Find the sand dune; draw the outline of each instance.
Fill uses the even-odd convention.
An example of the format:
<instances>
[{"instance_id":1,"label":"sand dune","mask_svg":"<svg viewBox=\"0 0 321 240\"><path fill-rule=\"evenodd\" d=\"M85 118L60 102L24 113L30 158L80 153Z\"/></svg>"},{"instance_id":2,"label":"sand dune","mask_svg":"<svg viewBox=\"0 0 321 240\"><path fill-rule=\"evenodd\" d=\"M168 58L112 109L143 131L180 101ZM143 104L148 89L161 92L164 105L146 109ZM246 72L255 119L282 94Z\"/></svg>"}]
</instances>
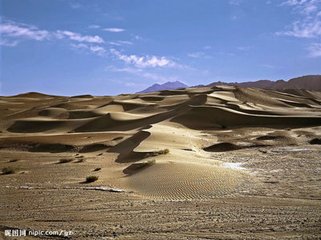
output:
<instances>
[{"instance_id":1,"label":"sand dune","mask_svg":"<svg viewBox=\"0 0 321 240\"><path fill-rule=\"evenodd\" d=\"M202 106L200 107L192 107L188 112L173 119L173 121L182 123L189 127L193 129L221 128L238 127L244 126L269 127L281 127L279 128L288 127L315 126L319 126L321 123L321 116L290 116L249 114L234 110L224 107L216 107ZM199 122L198 119L202 119L202 122Z\"/></svg>"},{"instance_id":2,"label":"sand dune","mask_svg":"<svg viewBox=\"0 0 321 240\"><path fill-rule=\"evenodd\" d=\"M104 178L107 184L112 184L118 187L131 190L146 197L166 199L181 199L210 198L239 192L242 186L254 181L247 172L224 167L220 158L216 154L275 146L296 146L317 139L318 135L311 128L321 126L321 93L302 90L293 90L279 91L241 88L230 86L209 87L168 90L153 93L99 97L88 95L70 97L52 96L36 93L29 93L0 98L1 119L0 132L1 130L0 149L9 149L15 151L24 151L35 154L47 152L52 153L84 155L92 157L105 156L113 162L112 167L106 172L114 178Z\"/></svg>"},{"instance_id":3,"label":"sand dune","mask_svg":"<svg viewBox=\"0 0 321 240\"><path fill-rule=\"evenodd\" d=\"M235 193L240 188L241 188L247 176L237 171L213 165L206 165L189 163L167 162L160 163L157 163L131 176L126 178L127 183L130 189L137 191L148 197L166 199L182 199L205 198L217 197L220 196Z\"/></svg>"},{"instance_id":4,"label":"sand dune","mask_svg":"<svg viewBox=\"0 0 321 240\"><path fill-rule=\"evenodd\" d=\"M0 97L0 206L0 229L0 239L4 237L3 232L6 228L50 230L64 229L75 231L74 239L99 239L103 238L132 239L252 239L319 239L320 234L321 190L320 172L321 134L321 93L303 90L288 90L282 91L242 88L231 86L210 87L190 88L141 94L124 94L116 96L98 96L84 95L71 97L53 96L37 93L29 93L8 97ZM87 181L88 176L93 182Z\"/></svg>"}]
</instances>

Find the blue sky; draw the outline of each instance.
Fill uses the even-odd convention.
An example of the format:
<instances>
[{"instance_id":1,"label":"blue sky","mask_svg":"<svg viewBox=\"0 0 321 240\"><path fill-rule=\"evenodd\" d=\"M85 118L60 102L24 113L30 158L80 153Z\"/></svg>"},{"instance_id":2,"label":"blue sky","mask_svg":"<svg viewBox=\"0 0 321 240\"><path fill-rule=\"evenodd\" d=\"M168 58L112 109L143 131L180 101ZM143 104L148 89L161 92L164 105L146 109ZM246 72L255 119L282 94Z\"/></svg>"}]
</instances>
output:
<instances>
[{"instance_id":1,"label":"blue sky","mask_svg":"<svg viewBox=\"0 0 321 240\"><path fill-rule=\"evenodd\" d=\"M0 48L1 52L0 95L9 95L32 91L63 95L89 94L102 95L112 95L139 91L155 83L178 80L190 85L204 84L219 80L229 82L264 79L279 80L304 75L321 73L321 0L170 0L71 0L67 1L63 0L1 0Z\"/></svg>"}]
</instances>

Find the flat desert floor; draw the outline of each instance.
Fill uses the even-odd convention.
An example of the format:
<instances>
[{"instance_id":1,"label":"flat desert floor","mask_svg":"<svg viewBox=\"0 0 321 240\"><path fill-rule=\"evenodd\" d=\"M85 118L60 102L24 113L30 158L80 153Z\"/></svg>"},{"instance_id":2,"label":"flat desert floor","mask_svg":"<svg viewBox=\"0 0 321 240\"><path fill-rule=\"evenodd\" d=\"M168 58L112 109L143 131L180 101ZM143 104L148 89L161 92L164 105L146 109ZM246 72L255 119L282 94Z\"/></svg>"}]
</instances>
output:
<instances>
[{"instance_id":1,"label":"flat desert floor","mask_svg":"<svg viewBox=\"0 0 321 240\"><path fill-rule=\"evenodd\" d=\"M136 94L102 97L87 95L71 97L53 96L36 93L30 93L7 97L0 97L0 153L0 238L15 239L4 235L5 229L50 230L64 230L73 232L72 236L46 236L50 239L321 239L321 93L301 90L275 91L219 86L211 88L192 88L143 94ZM85 182L88 176L96 176L99 180L92 182ZM23 239L46 239L45 235L36 237L28 236Z\"/></svg>"}]
</instances>

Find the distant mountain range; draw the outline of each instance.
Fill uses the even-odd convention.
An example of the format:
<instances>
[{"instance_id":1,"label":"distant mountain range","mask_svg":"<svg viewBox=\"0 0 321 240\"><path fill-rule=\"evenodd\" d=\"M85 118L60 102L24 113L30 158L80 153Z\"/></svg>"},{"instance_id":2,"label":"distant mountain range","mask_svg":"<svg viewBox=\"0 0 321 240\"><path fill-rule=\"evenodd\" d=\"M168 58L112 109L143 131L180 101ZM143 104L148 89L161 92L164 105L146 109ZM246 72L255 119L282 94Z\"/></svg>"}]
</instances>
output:
<instances>
[{"instance_id":1,"label":"distant mountain range","mask_svg":"<svg viewBox=\"0 0 321 240\"><path fill-rule=\"evenodd\" d=\"M283 80L272 81L270 80L261 80L252 82L232 83L218 82L214 82L206 86L226 85L229 85L243 87L257 88L268 89L276 90L295 89L302 89L316 91L321 91L321 75L306 75L308 76L304 76L291 79L287 81Z\"/></svg>"},{"instance_id":2,"label":"distant mountain range","mask_svg":"<svg viewBox=\"0 0 321 240\"><path fill-rule=\"evenodd\" d=\"M234 86L254 88L269 89L275 90L298 89L302 89L314 91L321 91L321 75L309 75L305 76L294 78L287 81L283 80L272 81L270 80L261 80L250 82L245 82L237 83L239 82L229 83L219 81L206 85L207 86L227 85ZM165 90L172 90L180 88L187 88L187 85L178 81L173 82L167 82L163 84L155 84L137 93L142 93L155 92ZM201 87L205 85L193 86L196 87Z\"/></svg>"},{"instance_id":3,"label":"distant mountain range","mask_svg":"<svg viewBox=\"0 0 321 240\"><path fill-rule=\"evenodd\" d=\"M173 81L175 82L167 82L163 84L159 84L157 83L149 87L142 91L138 92L139 93L144 93L155 92L165 90L174 90L180 88L185 88L189 87L187 85L183 83L178 81Z\"/></svg>"}]
</instances>

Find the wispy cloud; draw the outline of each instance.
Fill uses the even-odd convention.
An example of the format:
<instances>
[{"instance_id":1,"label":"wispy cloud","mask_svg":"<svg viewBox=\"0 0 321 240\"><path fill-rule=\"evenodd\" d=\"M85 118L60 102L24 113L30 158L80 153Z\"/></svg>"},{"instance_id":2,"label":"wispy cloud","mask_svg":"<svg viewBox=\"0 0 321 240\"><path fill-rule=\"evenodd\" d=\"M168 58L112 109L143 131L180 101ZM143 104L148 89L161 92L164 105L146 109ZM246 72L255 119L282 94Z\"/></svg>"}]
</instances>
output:
<instances>
[{"instance_id":1,"label":"wispy cloud","mask_svg":"<svg viewBox=\"0 0 321 240\"><path fill-rule=\"evenodd\" d=\"M179 65L175 63L175 62L165 57L149 56L145 56L129 55L123 54L115 49L110 49L111 53L120 60L128 64L131 64L139 68L146 68L165 67L174 67Z\"/></svg>"},{"instance_id":2,"label":"wispy cloud","mask_svg":"<svg viewBox=\"0 0 321 240\"><path fill-rule=\"evenodd\" d=\"M41 41L49 38L50 34L49 32L45 30L41 30L36 27L31 25L23 24L12 22L6 22L0 24L0 34L1 34L3 38L18 38L34 40Z\"/></svg>"},{"instance_id":3,"label":"wispy cloud","mask_svg":"<svg viewBox=\"0 0 321 240\"><path fill-rule=\"evenodd\" d=\"M310 14L314 12L318 11L318 4L320 4L320 0L288 0L281 3L281 6L291 6L296 8L300 13L305 14Z\"/></svg>"},{"instance_id":4,"label":"wispy cloud","mask_svg":"<svg viewBox=\"0 0 321 240\"><path fill-rule=\"evenodd\" d=\"M12 40L0 39L0 46L13 47L15 47L18 43L18 41L16 40Z\"/></svg>"},{"instance_id":5,"label":"wispy cloud","mask_svg":"<svg viewBox=\"0 0 321 240\"><path fill-rule=\"evenodd\" d=\"M83 35L79 33L74 32L65 30L59 30L52 32L46 30L42 30L32 25L23 24L14 22L6 22L0 24L0 32L4 40L8 42L8 39L23 40L33 40L40 41L52 39L62 39L66 38L73 41L82 42L93 43L100 44L105 42L100 36L94 35Z\"/></svg>"},{"instance_id":6,"label":"wispy cloud","mask_svg":"<svg viewBox=\"0 0 321 240\"><path fill-rule=\"evenodd\" d=\"M69 31L64 31L58 30L57 32L56 30L55 36L60 39L64 38L68 38L71 40L79 42L97 43L104 43L104 41L100 36L94 35L81 35L81 34Z\"/></svg>"},{"instance_id":7,"label":"wispy cloud","mask_svg":"<svg viewBox=\"0 0 321 240\"><path fill-rule=\"evenodd\" d=\"M316 20L308 21L297 21L293 23L290 30L281 32L277 32L277 35L282 35L295 37L300 38L314 38L320 36L321 36L321 20L315 19Z\"/></svg>"},{"instance_id":8,"label":"wispy cloud","mask_svg":"<svg viewBox=\"0 0 321 240\"><path fill-rule=\"evenodd\" d=\"M298 19L291 24L291 25L287 27L287 30L275 33L278 35L290 36L300 38L315 38L321 36L321 0L287 0L280 5L285 6L292 7L295 13L298 14Z\"/></svg>"},{"instance_id":9,"label":"wispy cloud","mask_svg":"<svg viewBox=\"0 0 321 240\"><path fill-rule=\"evenodd\" d=\"M309 57L314 57L312 58L321 57L321 43L314 43L312 44L308 47Z\"/></svg>"},{"instance_id":10,"label":"wispy cloud","mask_svg":"<svg viewBox=\"0 0 321 240\"><path fill-rule=\"evenodd\" d=\"M8 21L0 24L0 33L1 35L0 46L10 47L14 47L18 45L21 41L26 40L44 41L45 40L61 40L66 39L71 42L72 42L71 47L79 49L85 49L97 55L103 55L106 51L104 47L103 48L104 39L97 35L85 35L78 33L70 31L64 30L50 31L46 30L42 30L35 26L26 24L18 23L12 21ZM74 43L77 42L77 44Z\"/></svg>"},{"instance_id":11,"label":"wispy cloud","mask_svg":"<svg viewBox=\"0 0 321 240\"><path fill-rule=\"evenodd\" d=\"M102 30L109 32L117 33L122 32L123 32L126 30L122 28L105 28Z\"/></svg>"},{"instance_id":12,"label":"wispy cloud","mask_svg":"<svg viewBox=\"0 0 321 240\"><path fill-rule=\"evenodd\" d=\"M109 42L110 45L117 46L131 45L134 43L130 41L126 41L120 40L118 41L113 41Z\"/></svg>"},{"instance_id":13,"label":"wispy cloud","mask_svg":"<svg viewBox=\"0 0 321 240\"><path fill-rule=\"evenodd\" d=\"M163 83L169 81L181 81L180 79L175 76L164 76L158 73L151 72L144 69L138 68L128 67L122 68L118 68L114 66L108 66L107 69L108 71L126 73L131 74L139 77L142 78L153 81L154 82Z\"/></svg>"},{"instance_id":14,"label":"wispy cloud","mask_svg":"<svg viewBox=\"0 0 321 240\"><path fill-rule=\"evenodd\" d=\"M71 44L71 46L77 49L81 49L88 50L93 53L98 55L103 56L106 52L105 48L101 46L97 45L90 45L82 43L78 43L80 44Z\"/></svg>"}]
</instances>

